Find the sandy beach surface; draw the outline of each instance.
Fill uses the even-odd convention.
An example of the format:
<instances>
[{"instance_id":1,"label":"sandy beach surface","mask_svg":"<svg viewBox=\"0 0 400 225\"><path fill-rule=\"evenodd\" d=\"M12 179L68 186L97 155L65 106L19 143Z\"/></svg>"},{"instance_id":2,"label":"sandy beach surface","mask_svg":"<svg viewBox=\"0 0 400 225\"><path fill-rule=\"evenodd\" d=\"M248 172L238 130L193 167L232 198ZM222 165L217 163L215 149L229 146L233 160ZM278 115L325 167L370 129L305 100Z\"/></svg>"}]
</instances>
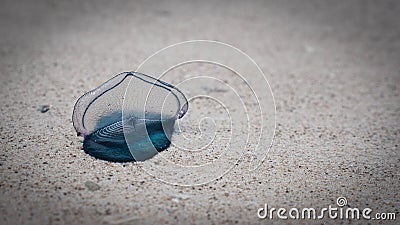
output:
<instances>
[{"instance_id":1,"label":"sandy beach surface","mask_svg":"<svg viewBox=\"0 0 400 225\"><path fill-rule=\"evenodd\" d=\"M375 212L395 213L399 218L400 154L400 3L396 1L221 1L214 2L191 1L46 1L2 1L0 9L0 136L0 224L298 224L368 224L398 224L398 220L306 220L258 219L257 210L267 204L271 207L296 208L337 206L336 199L343 195L351 207L370 208ZM276 106L276 129L274 143L262 165L255 171L249 171L246 157L223 177L204 185L191 187L174 186L150 177L135 163L112 163L93 158L82 151L82 138L76 136L71 117L75 102L84 93L95 88L117 73L133 70L145 59L158 50L172 44L193 39L205 39L221 41L240 48L254 59L265 73L274 94ZM240 93L246 93L242 86L232 83L233 87ZM50 105L48 112L40 112L43 105ZM213 73L212 68L204 72Z\"/></svg>"}]
</instances>

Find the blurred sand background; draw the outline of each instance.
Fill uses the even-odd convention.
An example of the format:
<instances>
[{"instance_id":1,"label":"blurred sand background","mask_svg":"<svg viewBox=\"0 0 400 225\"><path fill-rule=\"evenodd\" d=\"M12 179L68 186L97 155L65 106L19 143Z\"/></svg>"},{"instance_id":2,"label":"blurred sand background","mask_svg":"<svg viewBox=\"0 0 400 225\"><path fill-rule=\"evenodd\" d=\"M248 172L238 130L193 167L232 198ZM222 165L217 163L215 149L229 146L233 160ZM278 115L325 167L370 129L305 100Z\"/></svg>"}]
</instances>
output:
<instances>
[{"instance_id":1,"label":"blurred sand background","mask_svg":"<svg viewBox=\"0 0 400 225\"><path fill-rule=\"evenodd\" d=\"M376 212L396 212L399 217L400 116L400 1L220 1L216 2L192 1L49 1L1 1L0 14L0 104L1 110L0 131L1 135L0 174L0 224L203 224L264 224L268 222L275 224L297 222L280 220L264 221L257 219L257 210L266 203L275 207L311 207L320 208L335 205L336 197L345 196L352 207L370 207ZM252 57L266 73L275 96L277 129L274 144L262 166L255 172L249 172L245 163L240 164L220 180L198 187L176 187L154 180L132 163L116 164L93 159L81 150L82 144L72 125L71 117L74 103L83 93L96 87L117 73L134 69L146 58L158 50L171 44L192 39L208 39L222 41L240 48ZM41 113L38 109L45 104L51 105L49 112ZM338 221L328 220L324 223L358 223L361 221ZM305 224L313 221L301 221Z\"/></svg>"}]
</instances>

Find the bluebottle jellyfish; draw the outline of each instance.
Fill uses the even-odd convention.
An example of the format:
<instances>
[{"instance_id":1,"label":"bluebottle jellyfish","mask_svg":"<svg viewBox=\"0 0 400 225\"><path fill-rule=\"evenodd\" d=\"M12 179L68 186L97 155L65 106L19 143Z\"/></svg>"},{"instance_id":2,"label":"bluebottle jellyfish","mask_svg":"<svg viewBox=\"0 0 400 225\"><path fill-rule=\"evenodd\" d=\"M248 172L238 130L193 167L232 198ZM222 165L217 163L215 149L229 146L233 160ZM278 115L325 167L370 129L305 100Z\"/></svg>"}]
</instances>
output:
<instances>
[{"instance_id":1,"label":"bluebottle jellyfish","mask_svg":"<svg viewBox=\"0 0 400 225\"><path fill-rule=\"evenodd\" d=\"M75 105L73 113L73 124L78 136L83 136L83 150L90 155L96 158L114 162L122 162L143 161L152 157L170 146L174 125L176 120L182 118L188 110L188 103L186 98L180 90L173 86L160 80L147 75L135 72L125 72L119 74L107 81L97 88L88 92L79 98Z\"/></svg>"}]
</instances>

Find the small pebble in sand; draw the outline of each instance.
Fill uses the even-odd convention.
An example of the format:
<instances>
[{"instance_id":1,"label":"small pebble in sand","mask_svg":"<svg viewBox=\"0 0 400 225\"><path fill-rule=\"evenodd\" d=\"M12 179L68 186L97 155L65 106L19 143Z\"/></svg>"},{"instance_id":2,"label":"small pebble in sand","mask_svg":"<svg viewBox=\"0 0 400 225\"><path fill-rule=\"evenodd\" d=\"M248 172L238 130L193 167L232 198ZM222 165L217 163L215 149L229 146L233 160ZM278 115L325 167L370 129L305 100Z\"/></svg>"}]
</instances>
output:
<instances>
[{"instance_id":1,"label":"small pebble in sand","mask_svg":"<svg viewBox=\"0 0 400 225\"><path fill-rule=\"evenodd\" d=\"M49 105L42 105L40 109L41 114L42 113L46 113L48 110L49 112L49 110L51 106Z\"/></svg>"},{"instance_id":2,"label":"small pebble in sand","mask_svg":"<svg viewBox=\"0 0 400 225\"><path fill-rule=\"evenodd\" d=\"M94 182L90 181L86 181L85 184L86 187L91 191L96 191L100 189L100 186Z\"/></svg>"}]
</instances>

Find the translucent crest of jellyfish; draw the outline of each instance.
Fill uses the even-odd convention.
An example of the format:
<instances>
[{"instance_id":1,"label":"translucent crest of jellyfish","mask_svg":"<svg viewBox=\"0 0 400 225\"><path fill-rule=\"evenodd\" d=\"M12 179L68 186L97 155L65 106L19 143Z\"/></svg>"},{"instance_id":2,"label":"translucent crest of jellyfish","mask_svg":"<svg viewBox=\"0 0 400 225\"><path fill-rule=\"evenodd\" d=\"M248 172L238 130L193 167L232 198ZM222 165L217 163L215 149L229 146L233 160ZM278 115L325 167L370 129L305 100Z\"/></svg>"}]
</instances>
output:
<instances>
[{"instance_id":1,"label":"translucent crest of jellyfish","mask_svg":"<svg viewBox=\"0 0 400 225\"><path fill-rule=\"evenodd\" d=\"M124 72L114 77L95 89L87 93L80 97L75 105L73 115L73 123L78 135L84 137L83 148L85 152L97 158L109 161L118 162L143 161L152 157L161 151L169 147L174 125L176 120L182 118L188 110L188 103L186 97L175 87L167 83L146 75L134 72Z\"/></svg>"}]
</instances>

